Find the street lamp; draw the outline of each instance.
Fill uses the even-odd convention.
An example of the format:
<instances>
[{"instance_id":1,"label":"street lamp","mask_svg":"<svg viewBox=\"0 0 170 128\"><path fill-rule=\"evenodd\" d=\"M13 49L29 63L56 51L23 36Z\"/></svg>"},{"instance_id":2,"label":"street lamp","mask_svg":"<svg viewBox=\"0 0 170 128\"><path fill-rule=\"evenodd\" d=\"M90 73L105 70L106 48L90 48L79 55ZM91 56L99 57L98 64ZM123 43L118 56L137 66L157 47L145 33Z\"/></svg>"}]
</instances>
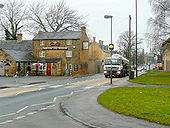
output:
<instances>
[{"instance_id":1,"label":"street lamp","mask_svg":"<svg viewBox=\"0 0 170 128\"><path fill-rule=\"evenodd\" d=\"M136 77L138 76L137 72L138 74L137 67L137 60L138 62L137 53L137 0L135 0L135 4L136 14Z\"/></svg>"},{"instance_id":2,"label":"street lamp","mask_svg":"<svg viewBox=\"0 0 170 128\"><path fill-rule=\"evenodd\" d=\"M109 19L110 17L111 21L111 45L110 43L109 48L111 52L111 67L110 76L111 80L110 78L110 84L112 84L112 52L114 51L112 51L114 47L112 43L112 17L114 16L110 15L105 15L104 17L105 19Z\"/></svg>"}]
</instances>

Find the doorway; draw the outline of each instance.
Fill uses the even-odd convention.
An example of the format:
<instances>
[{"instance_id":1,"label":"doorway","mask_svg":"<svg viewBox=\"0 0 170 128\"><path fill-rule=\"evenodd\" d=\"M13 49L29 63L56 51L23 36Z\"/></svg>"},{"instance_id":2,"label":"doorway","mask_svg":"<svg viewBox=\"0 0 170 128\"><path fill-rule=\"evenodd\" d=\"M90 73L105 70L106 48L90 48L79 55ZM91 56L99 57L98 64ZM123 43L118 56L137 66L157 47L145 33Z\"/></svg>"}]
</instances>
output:
<instances>
[{"instance_id":1,"label":"doorway","mask_svg":"<svg viewBox=\"0 0 170 128\"><path fill-rule=\"evenodd\" d=\"M47 76L51 76L51 63L47 63L46 74Z\"/></svg>"}]
</instances>

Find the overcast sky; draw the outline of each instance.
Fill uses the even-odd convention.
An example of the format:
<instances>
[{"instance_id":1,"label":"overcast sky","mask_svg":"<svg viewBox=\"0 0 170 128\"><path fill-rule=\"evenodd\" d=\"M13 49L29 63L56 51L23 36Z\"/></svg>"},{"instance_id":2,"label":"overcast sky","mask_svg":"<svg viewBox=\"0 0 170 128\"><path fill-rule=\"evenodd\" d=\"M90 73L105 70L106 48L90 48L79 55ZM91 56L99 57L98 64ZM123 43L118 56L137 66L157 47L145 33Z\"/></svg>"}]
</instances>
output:
<instances>
[{"instance_id":1,"label":"overcast sky","mask_svg":"<svg viewBox=\"0 0 170 128\"><path fill-rule=\"evenodd\" d=\"M72 8L78 11L79 13L80 14L85 16L84 20L87 21L88 27L87 25L88 34L90 34L90 36L95 36L97 41L98 40L102 40L106 43L104 44L109 44L110 42L110 19L104 19L104 15L108 14L113 16L113 44L117 40L121 33L128 30L128 20L129 15L132 15L132 30L136 31L135 30L135 0L65 0L68 5ZM138 0L138 32L140 37L142 37L144 33L148 32L147 31L147 21L150 16L151 18L151 8L149 3L148 0ZM52 4L59 1L60 0L44 0L45 1ZM31 3L37 1L37 0L29 0L25 1L28 3L30 2ZM1 0L2 4L4 0ZM38 0L40 1L42 1L42 0Z\"/></svg>"}]
</instances>

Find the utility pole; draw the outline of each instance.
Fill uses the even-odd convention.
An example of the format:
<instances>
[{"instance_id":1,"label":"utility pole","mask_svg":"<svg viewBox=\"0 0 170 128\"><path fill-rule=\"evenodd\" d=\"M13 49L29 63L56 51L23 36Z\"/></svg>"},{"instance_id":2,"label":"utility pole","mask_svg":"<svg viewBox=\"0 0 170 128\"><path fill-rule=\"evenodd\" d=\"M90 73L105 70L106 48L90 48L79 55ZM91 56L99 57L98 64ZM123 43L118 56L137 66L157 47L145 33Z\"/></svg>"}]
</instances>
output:
<instances>
[{"instance_id":1,"label":"utility pole","mask_svg":"<svg viewBox=\"0 0 170 128\"><path fill-rule=\"evenodd\" d=\"M138 67L137 63L138 65L138 58L137 55L138 57L137 52L137 30L138 26L137 28L138 23L137 22L138 21L137 18L138 20L137 15L137 0L135 2L136 15L136 78L138 75L137 65Z\"/></svg>"},{"instance_id":2,"label":"utility pole","mask_svg":"<svg viewBox=\"0 0 170 128\"><path fill-rule=\"evenodd\" d=\"M129 81L131 78L131 74L132 76L131 71L131 15L129 15L129 40L128 44L129 56Z\"/></svg>"}]
</instances>

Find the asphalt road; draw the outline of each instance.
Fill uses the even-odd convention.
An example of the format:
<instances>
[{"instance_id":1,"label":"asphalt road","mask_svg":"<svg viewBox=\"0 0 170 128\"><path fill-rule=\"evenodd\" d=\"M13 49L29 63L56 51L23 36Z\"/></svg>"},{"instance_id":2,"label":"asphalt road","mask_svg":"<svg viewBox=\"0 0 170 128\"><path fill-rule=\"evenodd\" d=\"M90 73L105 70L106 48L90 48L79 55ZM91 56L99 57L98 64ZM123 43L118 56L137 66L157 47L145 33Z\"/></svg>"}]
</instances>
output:
<instances>
[{"instance_id":1,"label":"asphalt road","mask_svg":"<svg viewBox=\"0 0 170 128\"><path fill-rule=\"evenodd\" d=\"M26 84L26 82L30 82L28 78L20 79L25 81L20 81L15 79L15 81L11 80L9 85L13 87L14 87L12 93L9 89L1 90L0 95L0 127L5 128L48 128L82 128L86 127L72 120L66 116L59 110L54 101L55 101L55 97L68 95L72 92L86 90L109 83L109 79L104 78L103 74L100 74L96 75L80 78L62 79L56 80L54 79L45 81L45 79L43 79L45 82L37 84ZM29 88L36 89L36 90L32 92L28 91L27 93L23 93L22 90L26 88ZM4 97L1 94L4 94L6 92L10 93L9 94L9 95ZM31 82L34 81L33 77L32 79L31 77ZM21 91L19 92L14 89L18 89ZM5 79L4 82L7 87L7 82L5 83ZM36 83L37 82L37 78L35 78ZM17 81L16 85L13 84ZM113 80L117 80L117 77L116 79Z\"/></svg>"}]
</instances>

